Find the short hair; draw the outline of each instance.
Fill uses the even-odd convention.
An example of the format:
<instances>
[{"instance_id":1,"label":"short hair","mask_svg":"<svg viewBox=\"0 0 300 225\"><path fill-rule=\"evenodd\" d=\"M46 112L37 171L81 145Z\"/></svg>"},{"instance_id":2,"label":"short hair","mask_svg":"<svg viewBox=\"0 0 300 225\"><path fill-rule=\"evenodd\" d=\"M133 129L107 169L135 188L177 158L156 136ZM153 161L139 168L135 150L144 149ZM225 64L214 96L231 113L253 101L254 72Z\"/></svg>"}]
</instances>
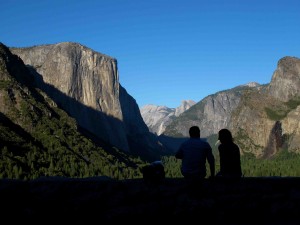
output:
<instances>
[{"instance_id":1,"label":"short hair","mask_svg":"<svg viewBox=\"0 0 300 225\"><path fill-rule=\"evenodd\" d=\"M190 126L189 133L190 137L191 137L195 138L200 137L200 130L198 126L192 126L191 128Z\"/></svg>"}]
</instances>

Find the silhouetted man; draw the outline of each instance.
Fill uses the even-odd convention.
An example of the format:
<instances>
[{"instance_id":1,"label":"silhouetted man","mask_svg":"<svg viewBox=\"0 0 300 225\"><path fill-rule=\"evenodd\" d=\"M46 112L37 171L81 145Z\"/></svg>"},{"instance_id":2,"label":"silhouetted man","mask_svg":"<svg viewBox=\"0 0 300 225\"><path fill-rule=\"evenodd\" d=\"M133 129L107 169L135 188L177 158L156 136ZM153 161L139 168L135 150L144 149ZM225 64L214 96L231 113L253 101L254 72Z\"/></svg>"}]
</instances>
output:
<instances>
[{"instance_id":1,"label":"silhouetted man","mask_svg":"<svg viewBox=\"0 0 300 225\"><path fill-rule=\"evenodd\" d=\"M210 172L210 177L215 177L215 159L212 153L212 149L208 142L204 141L200 139L200 130L198 126L192 126L189 131L190 138L181 144L180 148L175 155L176 158L182 160L181 171L182 174L187 181L196 181L200 180L201 181L205 178L207 174L206 167L206 160L209 164Z\"/></svg>"}]
</instances>

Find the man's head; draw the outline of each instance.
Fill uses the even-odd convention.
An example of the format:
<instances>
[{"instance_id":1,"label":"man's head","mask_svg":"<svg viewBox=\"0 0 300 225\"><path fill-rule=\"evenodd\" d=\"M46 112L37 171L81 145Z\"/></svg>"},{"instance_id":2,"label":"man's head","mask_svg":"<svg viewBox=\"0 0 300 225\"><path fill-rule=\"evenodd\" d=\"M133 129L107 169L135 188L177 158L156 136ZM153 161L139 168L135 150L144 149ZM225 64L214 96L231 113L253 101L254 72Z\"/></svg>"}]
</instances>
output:
<instances>
[{"instance_id":1,"label":"man's head","mask_svg":"<svg viewBox=\"0 0 300 225\"><path fill-rule=\"evenodd\" d=\"M190 137L193 138L200 138L200 130L198 126L192 126L191 128L190 126L189 133Z\"/></svg>"}]
</instances>

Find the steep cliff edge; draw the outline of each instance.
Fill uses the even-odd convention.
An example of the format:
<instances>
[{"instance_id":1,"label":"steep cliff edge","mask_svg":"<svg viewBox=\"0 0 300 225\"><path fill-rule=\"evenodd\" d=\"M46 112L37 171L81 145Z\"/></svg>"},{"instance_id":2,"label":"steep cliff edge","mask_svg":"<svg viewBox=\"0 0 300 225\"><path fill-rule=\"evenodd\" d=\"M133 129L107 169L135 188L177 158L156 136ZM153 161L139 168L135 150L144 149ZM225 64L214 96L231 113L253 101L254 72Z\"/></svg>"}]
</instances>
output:
<instances>
[{"instance_id":1,"label":"steep cliff edge","mask_svg":"<svg viewBox=\"0 0 300 225\"><path fill-rule=\"evenodd\" d=\"M299 144L300 132L300 125L299 121L300 117L299 111L300 101L300 59L293 57L284 57L278 61L277 69L274 72L270 83L260 90L256 91L251 90L244 92L239 105L231 116L231 120L229 127L233 132L241 148L245 152L250 152L259 157L271 157L284 148L292 152L300 152Z\"/></svg>"},{"instance_id":2,"label":"steep cliff edge","mask_svg":"<svg viewBox=\"0 0 300 225\"><path fill-rule=\"evenodd\" d=\"M23 179L33 179L42 176L84 177L94 175L104 175L116 178L121 178L124 176L128 178L139 177L139 164L144 162L128 155L109 145L96 144L82 134L75 119L71 117L63 110L44 92L34 86L34 78L21 59L16 55L12 54L6 46L0 43L0 178Z\"/></svg>"},{"instance_id":3,"label":"steep cliff edge","mask_svg":"<svg viewBox=\"0 0 300 225\"><path fill-rule=\"evenodd\" d=\"M119 77L116 59L94 51L78 43L64 42L56 44L36 46L27 48L10 48L11 51L22 59L27 66L31 68L32 73L35 77L36 85L45 92L63 109L76 119L79 125L95 136L126 152L138 152L139 154L158 155L161 148L157 141L151 135L147 127L141 117L139 111L135 110L136 101L125 91L120 90ZM139 128L132 133L133 127ZM135 118L135 120L129 119L131 117ZM145 143L150 145L145 147ZM134 146L135 150L130 148Z\"/></svg>"},{"instance_id":4,"label":"steep cliff edge","mask_svg":"<svg viewBox=\"0 0 300 225\"><path fill-rule=\"evenodd\" d=\"M295 57L287 57L289 56L281 58L278 62L277 67L273 74L271 81L269 85L268 90L269 94L275 98L284 102L288 101L296 96L300 96L300 59Z\"/></svg>"}]
</instances>

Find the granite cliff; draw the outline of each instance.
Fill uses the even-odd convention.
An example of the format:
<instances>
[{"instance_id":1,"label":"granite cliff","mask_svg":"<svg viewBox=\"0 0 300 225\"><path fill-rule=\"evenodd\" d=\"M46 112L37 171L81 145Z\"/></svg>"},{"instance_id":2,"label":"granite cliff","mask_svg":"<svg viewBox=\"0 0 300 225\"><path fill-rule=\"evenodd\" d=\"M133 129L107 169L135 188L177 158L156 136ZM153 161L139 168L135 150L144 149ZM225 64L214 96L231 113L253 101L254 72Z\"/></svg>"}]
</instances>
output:
<instances>
[{"instance_id":1,"label":"granite cliff","mask_svg":"<svg viewBox=\"0 0 300 225\"><path fill-rule=\"evenodd\" d=\"M151 156L160 154L161 147L158 142L156 137L150 133L141 116L134 98L128 94L124 88L120 85L117 64L117 60L106 55L97 52L78 43L66 42L62 43L36 46L24 48L10 48L11 52L19 56L30 69L35 79L36 86L45 92L63 109L70 115L75 118L79 126L89 134L96 139L100 139L120 149L125 152Z\"/></svg>"},{"instance_id":2,"label":"granite cliff","mask_svg":"<svg viewBox=\"0 0 300 225\"><path fill-rule=\"evenodd\" d=\"M35 87L34 82L35 78L17 55L12 54L6 46L0 43L0 178L21 179L27 180L43 176L81 177L96 176L108 176L119 179L126 177L140 177L139 167L142 161L130 156L110 145L104 143L94 142L83 134L75 119L71 117L54 102L46 93Z\"/></svg>"},{"instance_id":3,"label":"granite cliff","mask_svg":"<svg viewBox=\"0 0 300 225\"><path fill-rule=\"evenodd\" d=\"M250 152L256 155L256 157L271 157L284 148L292 152L299 152L300 124L299 122L300 116L300 59L293 57L284 57L278 61L277 69L274 72L270 83L258 91L249 91L244 93L239 105L231 116L231 120L229 127L234 133L238 142L242 148L244 152Z\"/></svg>"}]
</instances>

